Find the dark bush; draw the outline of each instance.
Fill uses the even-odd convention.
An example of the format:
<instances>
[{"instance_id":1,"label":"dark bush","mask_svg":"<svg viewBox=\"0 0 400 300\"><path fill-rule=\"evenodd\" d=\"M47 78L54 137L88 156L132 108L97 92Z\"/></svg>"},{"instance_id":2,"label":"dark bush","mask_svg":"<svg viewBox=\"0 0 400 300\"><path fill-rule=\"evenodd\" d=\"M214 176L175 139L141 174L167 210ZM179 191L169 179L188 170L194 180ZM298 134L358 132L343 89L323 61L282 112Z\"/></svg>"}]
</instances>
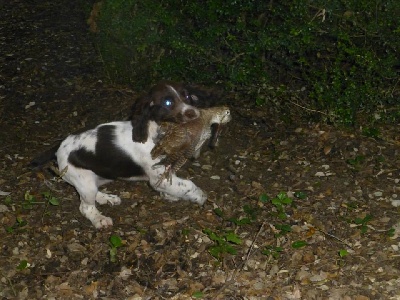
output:
<instances>
[{"instance_id":1,"label":"dark bush","mask_svg":"<svg viewBox=\"0 0 400 300\"><path fill-rule=\"evenodd\" d=\"M163 78L207 84L221 83L226 89L235 91L259 105L274 104L278 110L284 112L295 106L304 108L303 112L320 112L330 120L351 124L357 119L357 113L361 111L373 119L373 113L381 108L398 105L399 88L400 48L400 4L397 0L381 1L357 0L343 1L307 1L209 0L201 1L173 0L169 1L137 0L104 0L98 21L97 44L110 80L142 87Z\"/></svg>"}]
</instances>

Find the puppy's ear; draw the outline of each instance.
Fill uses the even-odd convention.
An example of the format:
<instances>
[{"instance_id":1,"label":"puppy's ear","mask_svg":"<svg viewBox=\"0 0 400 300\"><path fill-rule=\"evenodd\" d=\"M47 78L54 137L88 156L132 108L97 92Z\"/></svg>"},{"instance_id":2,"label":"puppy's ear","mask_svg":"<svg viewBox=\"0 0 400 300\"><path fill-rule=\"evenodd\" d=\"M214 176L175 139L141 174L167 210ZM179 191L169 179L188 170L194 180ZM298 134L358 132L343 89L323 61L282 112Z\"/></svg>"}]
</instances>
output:
<instances>
[{"instance_id":1,"label":"puppy's ear","mask_svg":"<svg viewBox=\"0 0 400 300\"><path fill-rule=\"evenodd\" d=\"M148 116L144 115L134 115L131 120L132 128L133 126L132 133L132 140L135 142L145 143L147 141L148 137L148 127L149 121Z\"/></svg>"},{"instance_id":2,"label":"puppy's ear","mask_svg":"<svg viewBox=\"0 0 400 300\"><path fill-rule=\"evenodd\" d=\"M148 126L150 114L151 101L150 96L146 95L137 99L133 104L131 108L131 114L130 118L133 129L132 130L132 141L137 142L143 143L147 141L148 135Z\"/></svg>"}]
</instances>

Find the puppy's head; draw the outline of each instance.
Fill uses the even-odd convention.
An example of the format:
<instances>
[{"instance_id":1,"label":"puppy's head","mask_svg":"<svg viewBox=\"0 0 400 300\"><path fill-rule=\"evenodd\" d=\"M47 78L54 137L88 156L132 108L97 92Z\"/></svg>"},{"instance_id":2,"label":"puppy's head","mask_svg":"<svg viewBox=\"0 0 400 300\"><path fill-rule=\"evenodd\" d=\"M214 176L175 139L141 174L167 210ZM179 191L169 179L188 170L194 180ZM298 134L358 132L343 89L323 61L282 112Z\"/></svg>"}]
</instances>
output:
<instances>
[{"instance_id":1,"label":"puppy's head","mask_svg":"<svg viewBox=\"0 0 400 300\"><path fill-rule=\"evenodd\" d=\"M182 84L169 81L161 81L150 90L148 94L137 100L132 107L132 116L131 120L133 127L132 137L134 141L143 143L147 140L148 136L147 130L149 121L152 120L158 123L166 121L168 122L183 123L196 119L200 116L199 110L194 106L198 100L196 96L189 94Z\"/></svg>"}]
</instances>

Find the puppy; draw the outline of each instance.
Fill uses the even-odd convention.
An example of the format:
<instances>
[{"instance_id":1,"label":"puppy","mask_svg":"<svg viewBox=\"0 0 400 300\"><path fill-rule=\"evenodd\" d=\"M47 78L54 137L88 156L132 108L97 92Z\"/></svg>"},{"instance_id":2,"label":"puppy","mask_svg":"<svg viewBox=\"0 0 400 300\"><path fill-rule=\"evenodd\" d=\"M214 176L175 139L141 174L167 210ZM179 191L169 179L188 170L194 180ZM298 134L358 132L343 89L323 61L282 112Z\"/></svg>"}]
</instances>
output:
<instances>
[{"instance_id":1,"label":"puppy","mask_svg":"<svg viewBox=\"0 0 400 300\"><path fill-rule=\"evenodd\" d=\"M81 198L80 210L83 215L90 220L96 228L111 226L113 221L108 217L102 215L95 206L96 202L100 204L108 203L113 205L120 204L120 198L114 195L108 195L98 191L99 186L118 178L129 180L148 180L151 186L162 194L164 198L173 201L180 199L192 201L201 205L206 201L207 195L192 182L174 176L172 185L166 182L157 185L160 176L165 172L165 167L153 169L153 165L159 163L158 159L152 159L151 151L158 139L159 131L158 123L165 122L185 123L200 117L200 112L195 106L199 100L196 96L190 94L182 84L169 81L162 81L155 86L144 96L133 104L130 121L114 122L100 125L93 129L77 134L72 134L63 141L42 153L31 162L31 168L40 166L56 157L62 178L75 187Z\"/></svg>"},{"instance_id":2,"label":"puppy","mask_svg":"<svg viewBox=\"0 0 400 300\"><path fill-rule=\"evenodd\" d=\"M103 215L96 207L96 203L116 205L120 204L121 200L118 196L102 193L97 189L102 185L118 178L135 181L145 180L167 200L174 201L181 199L191 201L203 205L208 196L191 181L179 178L172 173L172 183L166 180L159 182L160 178L165 171L165 167L153 168L153 165L159 163L159 159L152 159L151 153L159 134L159 125L154 121L148 121L147 139L143 142L136 142L132 140L132 134L135 130L130 121L124 121L104 124L77 135L71 135L62 142L56 153L59 169L63 179L75 187L80 196L80 211L97 229L113 225L112 219Z\"/></svg>"}]
</instances>

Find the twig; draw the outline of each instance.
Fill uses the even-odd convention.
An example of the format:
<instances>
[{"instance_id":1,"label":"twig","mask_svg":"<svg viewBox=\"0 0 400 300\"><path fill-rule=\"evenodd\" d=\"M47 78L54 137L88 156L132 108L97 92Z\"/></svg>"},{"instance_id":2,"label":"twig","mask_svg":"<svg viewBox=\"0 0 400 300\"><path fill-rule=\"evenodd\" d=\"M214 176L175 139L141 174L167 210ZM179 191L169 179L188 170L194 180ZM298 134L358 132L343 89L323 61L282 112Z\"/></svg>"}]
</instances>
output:
<instances>
[{"instance_id":1,"label":"twig","mask_svg":"<svg viewBox=\"0 0 400 300\"><path fill-rule=\"evenodd\" d=\"M265 223L265 220L261 225L257 233L252 242L248 251L245 259L242 265L241 269L243 269L244 266L247 262L250 256L250 255L255 243L263 228Z\"/></svg>"},{"instance_id":2,"label":"twig","mask_svg":"<svg viewBox=\"0 0 400 300\"><path fill-rule=\"evenodd\" d=\"M17 297L17 294L11 281L9 277L8 279L7 275L6 277L0 270L0 274L8 281L8 283L11 288L12 292L15 297Z\"/></svg>"},{"instance_id":3,"label":"twig","mask_svg":"<svg viewBox=\"0 0 400 300\"><path fill-rule=\"evenodd\" d=\"M391 96L393 97L394 92L398 83L399 83L400 79L399 78L393 87L392 91L391 92Z\"/></svg>"},{"instance_id":4,"label":"twig","mask_svg":"<svg viewBox=\"0 0 400 300\"><path fill-rule=\"evenodd\" d=\"M322 229L315 227L313 227L317 230L328 236L337 240L343 244L354 250L354 248L349 244L343 240L339 238L334 235L324 231Z\"/></svg>"},{"instance_id":5,"label":"twig","mask_svg":"<svg viewBox=\"0 0 400 300\"><path fill-rule=\"evenodd\" d=\"M56 189L54 186L49 180L45 179L43 180L45 181L43 181L46 186L51 190L59 193L62 193L62 190Z\"/></svg>"},{"instance_id":6,"label":"twig","mask_svg":"<svg viewBox=\"0 0 400 300\"><path fill-rule=\"evenodd\" d=\"M299 104L289 100L289 102L303 109L308 111L313 112L319 113L327 116L331 116L330 114L317 110L311 109L303 106Z\"/></svg>"},{"instance_id":7,"label":"twig","mask_svg":"<svg viewBox=\"0 0 400 300\"><path fill-rule=\"evenodd\" d=\"M212 298L214 299L229 285L234 282L235 279L238 273L243 270L244 267L247 263L249 259L250 255L255 243L263 228L265 224L265 220L261 225L253 240L251 244L244 260L240 265L240 266L236 268L232 275L229 279L227 279L223 286L220 288L214 293Z\"/></svg>"}]
</instances>

